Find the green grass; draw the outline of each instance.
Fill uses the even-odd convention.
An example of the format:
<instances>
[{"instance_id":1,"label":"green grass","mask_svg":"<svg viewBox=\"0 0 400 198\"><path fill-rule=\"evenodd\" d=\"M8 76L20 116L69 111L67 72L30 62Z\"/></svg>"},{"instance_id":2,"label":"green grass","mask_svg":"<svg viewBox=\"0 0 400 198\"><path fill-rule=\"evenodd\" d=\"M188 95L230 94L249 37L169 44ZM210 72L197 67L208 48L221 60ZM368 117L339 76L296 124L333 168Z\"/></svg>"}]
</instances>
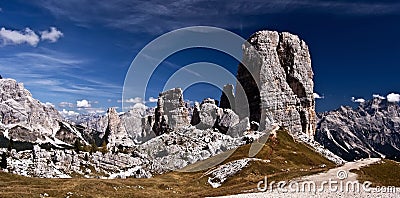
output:
<instances>
[{"instance_id":1,"label":"green grass","mask_svg":"<svg viewBox=\"0 0 400 198\"><path fill-rule=\"evenodd\" d=\"M370 166L363 167L359 170L351 170L351 172L353 172L357 174L358 175L357 179L362 182L367 181L371 181L373 186L394 186L399 187L400 185L400 163L391 160L385 159L383 159L383 160L377 163L369 165Z\"/></svg>"},{"instance_id":2,"label":"green grass","mask_svg":"<svg viewBox=\"0 0 400 198\"><path fill-rule=\"evenodd\" d=\"M31 178L0 172L0 197L37 197L42 193L46 193L53 197L64 197L69 192L75 193L72 197L198 197L237 194L257 189L257 183L262 180L267 176L269 181L275 180L276 181L289 180L297 177L325 171L335 166L334 164L312 150L304 144L294 142L291 136L286 131L279 131L275 142L270 138L256 157L265 160L270 159L269 163L258 161L251 161L250 164L236 175L230 178L220 187L216 189L212 188L207 182L208 177L203 175L207 170L191 173L177 172L177 171L155 176L148 179L133 179L135 178L109 180L77 178L69 179L49 179ZM248 153L251 145L245 145L235 150L231 156L223 161L226 163L231 161L248 157ZM211 158L205 161L198 162L190 167L194 169L212 161L225 159L222 154ZM322 168L322 163L327 166Z\"/></svg>"}]
</instances>

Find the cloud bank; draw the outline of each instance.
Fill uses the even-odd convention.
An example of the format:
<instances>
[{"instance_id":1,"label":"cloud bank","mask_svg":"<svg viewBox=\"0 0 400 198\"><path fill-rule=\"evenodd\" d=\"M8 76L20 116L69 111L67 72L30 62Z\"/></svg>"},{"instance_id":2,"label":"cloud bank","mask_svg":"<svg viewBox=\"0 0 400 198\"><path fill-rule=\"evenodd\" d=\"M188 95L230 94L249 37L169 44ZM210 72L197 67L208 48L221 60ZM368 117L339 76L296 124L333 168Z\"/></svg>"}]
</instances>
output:
<instances>
[{"instance_id":1,"label":"cloud bank","mask_svg":"<svg viewBox=\"0 0 400 198\"><path fill-rule=\"evenodd\" d=\"M400 94L392 93L391 93L387 95L387 98L388 102L400 102Z\"/></svg>"},{"instance_id":2,"label":"cloud bank","mask_svg":"<svg viewBox=\"0 0 400 198\"><path fill-rule=\"evenodd\" d=\"M62 116L65 117L77 116L80 114L76 112L71 110L69 111L65 109L61 110L63 111L59 111Z\"/></svg>"},{"instance_id":3,"label":"cloud bank","mask_svg":"<svg viewBox=\"0 0 400 198\"><path fill-rule=\"evenodd\" d=\"M317 93L313 93L314 100L315 99L323 99L324 97L325 96L321 96Z\"/></svg>"},{"instance_id":4,"label":"cloud bank","mask_svg":"<svg viewBox=\"0 0 400 198\"><path fill-rule=\"evenodd\" d=\"M28 27L23 30L15 30L7 29L3 26L0 30L0 38L2 41L2 45L12 45L27 44L31 46L36 47L40 41L40 40L44 41L46 40L52 43L57 42L59 38L63 36L63 34L61 31L54 27L50 27L50 31L46 30L39 33L40 35L40 39L38 34L30 28L28 28Z\"/></svg>"},{"instance_id":5,"label":"cloud bank","mask_svg":"<svg viewBox=\"0 0 400 198\"><path fill-rule=\"evenodd\" d=\"M364 103L365 101L366 100L362 98L358 98L352 97L351 100L352 102L359 103Z\"/></svg>"},{"instance_id":6,"label":"cloud bank","mask_svg":"<svg viewBox=\"0 0 400 198\"><path fill-rule=\"evenodd\" d=\"M15 30L9 30L2 27L0 30L0 38L1 38L3 42L2 43L3 45L7 45L28 44L34 47L36 47L39 42L39 37L34 31L29 28L25 28L25 29L21 31Z\"/></svg>"},{"instance_id":7,"label":"cloud bank","mask_svg":"<svg viewBox=\"0 0 400 198\"><path fill-rule=\"evenodd\" d=\"M159 100L157 98L151 97L148 99L148 102L153 103L157 102Z\"/></svg>"},{"instance_id":8,"label":"cloud bank","mask_svg":"<svg viewBox=\"0 0 400 198\"><path fill-rule=\"evenodd\" d=\"M47 31L41 31L41 40L47 40L52 43L56 42L59 38L63 36L63 33L56 28L54 27L50 27L50 31L46 30Z\"/></svg>"},{"instance_id":9,"label":"cloud bank","mask_svg":"<svg viewBox=\"0 0 400 198\"><path fill-rule=\"evenodd\" d=\"M90 108L91 106L92 105L88 102L90 101L88 101L84 99L85 100L76 101L76 107L79 108Z\"/></svg>"}]
</instances>

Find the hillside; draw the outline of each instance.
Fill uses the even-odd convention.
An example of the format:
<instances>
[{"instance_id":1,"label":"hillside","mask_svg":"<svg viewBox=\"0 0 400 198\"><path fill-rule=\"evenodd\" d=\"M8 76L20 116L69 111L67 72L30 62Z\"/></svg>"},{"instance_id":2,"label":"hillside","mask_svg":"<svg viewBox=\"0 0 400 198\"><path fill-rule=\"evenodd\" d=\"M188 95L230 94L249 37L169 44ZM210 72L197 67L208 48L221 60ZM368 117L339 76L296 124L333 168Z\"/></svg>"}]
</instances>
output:
<instances>
[{"instance_id":1,"label":"hillside","mask_svg":"<svg viewBox=\"0 0 400 198\"><path fill-rule=\"evenodd\" d=\"M143 179L137 179L133 178L108 180L75 178L71 179L51 179L31 178L0 172L0 197L31 197L46 193L51 197L59 197L69 195L73 197L116 197L181 197L185 196L198 197L224 195L255 191L258 183L266 176L272 181L289 180L296 177L312 174L330 169L336 165L324 158L304 144L295 142L291 136L285 131L278 131L276 139L270 138L259 153L254 157L259 160L252 160L241 170L231 176L218 188L214 188L207 182L210 176L204 173L213 173L210 170L191 173L178 172L176 171L154 176L153 178ZM250 145L240 146L223 164L225 165L230 162L237 160L247 159ZM195 165L203 162L197 162ZM217 158L218 156L209 159Z\"/></svg>"}]
</instances>

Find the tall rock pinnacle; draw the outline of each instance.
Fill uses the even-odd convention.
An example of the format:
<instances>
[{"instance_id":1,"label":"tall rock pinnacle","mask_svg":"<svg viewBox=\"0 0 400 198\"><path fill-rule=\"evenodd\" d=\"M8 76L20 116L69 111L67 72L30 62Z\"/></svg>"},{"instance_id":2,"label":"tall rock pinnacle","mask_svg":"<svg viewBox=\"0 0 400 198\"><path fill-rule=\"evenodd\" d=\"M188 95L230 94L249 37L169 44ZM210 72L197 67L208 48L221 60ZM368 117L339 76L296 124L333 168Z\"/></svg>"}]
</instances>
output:
<instances>
[{"instance_id":1,"label":"tall rock pinnacle","mask_svg":"<svg viewBox=\"0 0 400 198\"><path fill-rule=\"evenodd\" d=\"M190 124L189 117L189 113L184 101L182 91L180 88L176 88L160 93L158 98L157 107L155 111L155 122L153 126L153 131L157 134L155 135L160 135L171 130L186 126Z\"/></svg>"},{"instance_id":2,"label":"tall rock pinnacle","mask_svg":"<svg viewBox=\"0 0 400 198\"><path fill-rule=\"evenodd\" d=\"M286 32L280 33L273 31L258 31L247 40L253 47L246 44L243 47L244 52L242 64L239 65L237 76L238 81L243 88L249 104L250 114L250 121L259 122L261 130L271 124L277 124L289 130L293 135L302 132L310 136L314 135L316 122L315 107L315 101L313 97L313 74L310 55L306 43L297 36ZM238 106L243 99L243 93L240 97L237 86L236 95L236 109L241 116L242 105ZM244 65L251 71L249 72ZM256 74L252 77L251 73ZM260 87L258 89L257 83Z\"/></svg>"},{"instance_id":3,"label":"tall rock pinnacle","mask_svg":"<svg viewBox=\"0 0 400 198\"><path fill-rule=\"evenodd\" d=\"M222 108L227 109L225 108L231 109L235 109L233 89L233 85L232 84L228 84L223 87L223 91L220 100L220 108Z\"/></svg>"},{"instance_id":4,"label":"tall rock pinnacle","mask_svg":"<svg viewBox=\"0 0 400 198\"><path fill-rule=\"evenodd\" d=\"M128 134L125 129L124 125L125 124L121 122L121 118L119 117L118 113L114 107L107 109L108 125L103 138L106 141L108 148L121 146L126 147L130 147L134 145L134 142L130 139Z\"/></svg>"}]
</instances>

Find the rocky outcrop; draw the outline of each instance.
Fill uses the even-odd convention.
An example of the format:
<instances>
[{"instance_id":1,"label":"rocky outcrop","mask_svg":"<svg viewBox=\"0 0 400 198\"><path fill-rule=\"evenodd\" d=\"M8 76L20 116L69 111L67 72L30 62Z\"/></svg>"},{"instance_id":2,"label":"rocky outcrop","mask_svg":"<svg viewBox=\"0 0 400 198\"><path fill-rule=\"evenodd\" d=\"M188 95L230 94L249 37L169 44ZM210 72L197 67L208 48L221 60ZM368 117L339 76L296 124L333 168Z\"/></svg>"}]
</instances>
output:
<instances>
[{"instance_id":1,"label":"rocky outcrop","mask_svg":"<svg viewBox=\"0 0 400 198\"><path fill-rule=\"evenodd\" d=\"M195 126L199 129L200 129L204 130L212 128L216 125L217 118L219 109L215 103L212 99L205 99L202 103L200 107L199 117L200 119L200 123Z\"/></svg>"},{"instance_id":2,"label":"rocky outcrop","mask_svg":"<svg viewBox=\"0 0 400 198\"><path fill-rule=\"evenodd\" d=\"M252 138L258 138L264 134L260 132L254 132L247 137L234 138L228 135L213 131L212 129L202 130L197 129L194 127L189 127L185 128L180 128L169 133L163 134L152 139L138 146L134 153L141 156L142 159L146 159L148 160L144 166L152 171L152 173L163 173L168 171L180 169L188 165L208 158L237 147L246 144L245 139Z\"/></svg>"},{"instance_id":3,"label":"rocky outcrop","mask_svg":"<svg viewBox=\"0 0 400 198\"><path fill-rule=\"evenodd\" d=\"M77 116L73 118L75 119L71 119L71 117L66 117L67 120L71 121L77 125L79 125L87 129L99 132L104 133L107 128L108 124L108 117L107 115L93 114L80 114Z\"/></svg>"},{"instance_id":4,"label":"rocky outcrop","mask_svg":"<svg viewBox=\"0 0 400 198\"><path fill-rule=\"evenodd\" d=\"M241 120L237 124L230 127L229 128L227 132L227 134L233 137L241 137L247 132L252 129L250 127L250 125L249 118L247 117ZM251 130L253 131L258 131L256 130Z\"/></svg>"},{"instance_id":5,"label":"rocky outcrop","mask_svg":"<svg viewBox=\"0 0 400 198\"><path fill-rule=\"evenodd\" d=\"M134 157L130 154L118 153L107 153L95 152L91 153L87 152L77 152L74 150L50 150L42 149L36 144L31 150L19 151L14 150L8 151L5 149L0 149L1 156L8 156L5 169L3 166L3 171L30 177L55 178L71 178L72 175L80 175L89 178L111 178L109 179L130 177L141 178L146 178L151 177L151 173L143 169L142 166L145 162L138 157Z\"/></svg>"},{"instance_id":6,"label":"rocky outcrop","mask_svg":"<svg viewBox=\"0 0 400 198\"><path fill-rule=\"evenodd\" d=\"M158 98L157 107L155 111L155 122L153 126L153 130L157 136L167 132L189 125L189 113L184 101L182 91L180 88L176 88L160 93Z\"/></svg>"},{"instance_id":7,"label":"rocky outcrop","mask_svg":"<svg viewBox=\"0 0 400 198\"><path fill-rule=\"evenodd\" d=\"M12 79L0 79L0 138L6 144L1 144L1 146L6 147L11 144L19 149L32 148L33 145L38 144L42 145L47 144L57 147L64 147L69 145L77 140L84 144L88 144L81 135L79 131L68 123L64 122L58 111L50 104L44 104L33 98L30 92L24 88L23 83L18 83Z\"/></svg>"},{"instance_id":8,"label":"rocky outcrop","mask_svg":"<svg viewBox=\"0 0 400 198\"><path fill-rule=\"evenodd\" d=\"M140 145L135 146L128 152L118 152L80 151L65 149L58 149L50 150L42 149L35 145L31 150L17 151L13 148L10 152L6 148L0 149L0 156L7 156L6 166L1 170L21 175L51 178L68 178L72 175L81 175L90 178L123 178L130 177L143 178L150 177L154 174L159 174L174 170L180 169L190 164L200 161L245 144L247 139L255 138L256 139L264 134L260 132L254 132L242 137L236 138L211 130L213 129L199 130L194 127L178 128L171 132L155 137Z\"/></svg>"},{"instance_id":9,"label":"rocky outcrop","mask_svg":"<svg viewBox=\"0 0 400 198\"><path fill-rule=\"evenodd\" d=\"M108 125L104 135L103 140L107 143L107 147L130 147L134 146L134 143L126 131L124 126L124 122L121 122L121 120L115 108L109 108L107 112L108 120Z\"/></svg>"},{"instance_id":10,"label":"rocky outcrop","mask_svg":"<svg viewBox=\"0 0 400 198\"><path fill-rule=\"evenodd\" d=\"M228 84L223 87L223 91L220 100L220 108L226 109L230 109L235 110L235 100L233 90L233 86L232 84Z\"/></svg>"},{"instance_id":11,"label":"rocky outcrop","mask_svg":"<svg viewBox=\"0 0 400 198\"><path fill-rule=\"evenodd\" d=\"M59 129L58 121L62 120L60 115L57 110L53 107L49 105L45 105L41 103L37 100L33 99L31 93L25 89L22 83L18 83L12 79L0 79L0 111L1 115L0 120L3 125L13 125L17 124L33 130L40 131L42 132L42 135L50 135Z\"/></svg>"},{"instance_id":12,"label":"rocky outcrop","mask_svg":"<svg viewBox=\"0 0 400 198\"><path fill-rule=\"evenodd\" d=\"M154 115L148 114L147 113L145 109L141 108L135 108L121 115L120 116L122 124L124 129L128 134L131 139L136 143L139 144L149 140L150 139L155 137L155 133L152 131L152 127L154 124Z\"/></svg>"},{"instance_id":13,"label":"rocky outcrop","mask_svg":"<svg viewBox=\"0 0 400 198\"><path fill-rule=\"evenodd\" d=\"M239 117L233 110L229 109L219 109L217 118L216 123L216 128L222 133L226 134L230 128L238 124L240 120L239 121Z\"/></svg>"},{"instance_id":14,"label":"rocky outcrop","mask_svg":"<svg viewBox=\"0 0 400 198\"><path fill-rule=\"evenodd\" d=\"M152 130L152 127L154 123L154 119L153 108L148 108L143 105L138 105L133 108L127 112L123 113L118 113L120 121L120 126L116 128L125 136L127 135L136 144L140 144L156 136ZM86 139L90 142L94 141L97 145L101 145L106 131L109 125L109 115L87 114L83 114L79 115L72 121L80 127L84 134ZM116 119L115 115L113 119Z\"/></svg>"},{"instance_id":15,"label":"rocky outcrop","mask_svg":"<svg viewBox=\"0 0 400 198\"><path fill-rule=\"evenodd\" d=\"M259 31L254 34L248 39L248 43L243 46L244 51L243 60L238 69L237 78L243 89L242 91L238 85L236 88L236 109L241 118L243 118L245 103L244 97L247 97L250 113L250 122L254 121L260 124L260 131L270 124L277 124L288 129L292 134L305 133L313 137L315 130L315 102L313 96L313 74L310 56L306 43L297 36L286 32L280 33L273 31ZM245 96L241 94L244 90ZM245 64L249 70L244 66Z\"/></svg>"},{"instance_id":16,"label":"rocky outcrop","mask_svg":"<svg viewBox=\"0 0 400 198\"><path fill-rule=\"evenodd\" d=\"M193 126L195 126L200 123L201 119L200 121L200 104L197 102L194 103L193 111L190 124Z\"/></svg>"},{"instance_id":17,"label":"rocky outcrop","mask_svg":"<svg viewBox=\"0 0 400 198\"><path fill-rule=\"evenodd\" d=\"M336 110L318 114L318 120L317 131L315 136L315 140L334 153L346 160L351 161L357 159L371 157L380 157L384 156L389 159L400 160L400 107L398 103L388 101L382 97L375 97L371 100L360 104L358 108L342 107Z\"/></svg>"},{"instance_id":18,"label":"rocky outcrop","mask_svg":"<svg viewBox=\"0 0 400 198\"><path fill-rule=\"evenodd\" d=\"M230 129L235 130L228 134L236 134L231 137L239 137L238 134L241 134L249 128L242 126L248 124L242 124L241 126L237 126L240 120L239 117L233 110L220 108L216 105L216 101L213 99L207 98L202 101L200 108L196 106L192 117L192 123L196 123L197 120L196 128L203 130L209 129L213 128L226 135Z\"/></svg>"}]
</instances>

